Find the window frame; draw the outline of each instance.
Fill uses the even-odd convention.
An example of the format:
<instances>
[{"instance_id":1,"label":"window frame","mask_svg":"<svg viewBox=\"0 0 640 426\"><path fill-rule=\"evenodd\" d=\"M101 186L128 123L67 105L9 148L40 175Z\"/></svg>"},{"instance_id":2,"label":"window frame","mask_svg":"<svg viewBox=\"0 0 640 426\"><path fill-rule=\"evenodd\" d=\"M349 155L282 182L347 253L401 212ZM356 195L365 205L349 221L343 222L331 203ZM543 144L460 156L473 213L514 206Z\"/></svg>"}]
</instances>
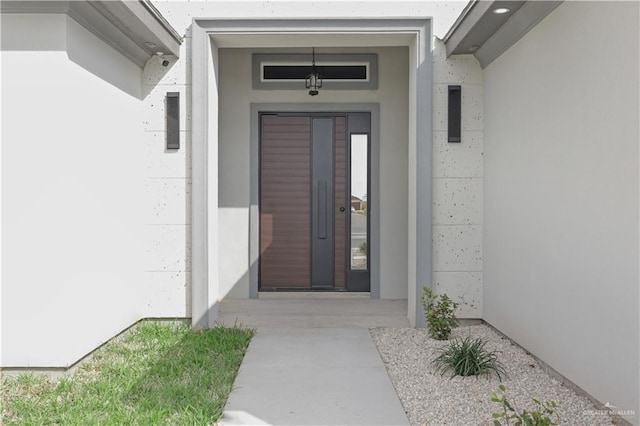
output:
<instances>
[{"instance_id":1,"label":"window frame","mask_svg":"<svg viewBox=\"0 0 640 426\"><path fill-rule=\"evenodd\" d=\"M367 70L367 79L323 79L322 90L376 90L378 86L377 54L372 53L362 54L355 53L343 54L321 54L315 53L316 65L331 65L336 66L365 65ZM304 79L264 79L264 65L311 65L311 53L253 53L252 58L252 77L254 90L293 90L304 89Z\"/></svg>"}]
</instances>

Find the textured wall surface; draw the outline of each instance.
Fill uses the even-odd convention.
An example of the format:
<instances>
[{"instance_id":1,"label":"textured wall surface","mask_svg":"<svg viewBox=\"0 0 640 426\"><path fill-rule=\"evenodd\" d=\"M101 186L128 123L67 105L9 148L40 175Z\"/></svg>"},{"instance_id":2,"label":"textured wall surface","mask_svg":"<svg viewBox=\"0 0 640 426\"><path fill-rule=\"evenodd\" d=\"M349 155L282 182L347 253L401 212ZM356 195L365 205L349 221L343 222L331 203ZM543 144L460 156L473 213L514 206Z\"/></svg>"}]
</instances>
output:
<instances>
[{"instance_id":1,"label":"textured wall surface","mask_svg":"<svg viewBox=\"0 0 640 426\"><path fill-rule=\"evenodd\" d=\"M425 2L388 0L382 1L327 0L320 3L309 1L274 0L268 1L245 1L223 0L195 1L153 0L154 5L179 33L190 38L190 26L193 18L242 19L280 19L309 18L313 19L352 18L433 18L433 35L442 38L451 27L467 4L467 1L429 1Z\"/></svg>"},{"instance_id":2,"label":"textured wall surface","mask_svg":"<svg viewBox=\"0 0 640 426\"><path fill-rule=\"evenodd\" d=\"M144 69L142 78L144 98L142 102L142 121L143 131L142 142L145 148L145 225L147 241L144 269L146 278L144 283L148 288L147 311L149 316L190 316L191 298L190 294L191 218L191 177L190 86L191 78L189 52L183 42L182 58L168 57L169 66L163 67L157 57L150 58ZM180 150L166 150L165 117L165 100L167 92L178 92L180 96Z\"/></svg>"},{"instance_id":3,"label":"textured wall surface","mask_svg":"<svg viewBox=\"0 0 640 426\"><path fill-rule=\"evenodd\" d=\"M484 318L604 404L609 402L622 410L635 410L636 418L626 418L638 425L640 412L639 333L639 121L639 6L637 2L564 2L523 38L484 70L485 93L484 278ZM584 31L599 28L604 31Z\"/></svg>"},{"instance_id":4,"label":"textured wall surface","mask_svg":"<svg viewBox=\"0 0 640 426\"><path fill-rule=\"evenodd\" d=\"M482 192L483 166L483 94L482 69L474 56L468 55L446 57L444 44L436 39L434 49L433 124L433 283L437 293L445 293L458 303L457 315L461 318L482 318L482 278L483 264L482 249L483 215ZM448 85L461 85L462 95L462 137L460 143L448 143Z\"/></svg>"}]
</instances>

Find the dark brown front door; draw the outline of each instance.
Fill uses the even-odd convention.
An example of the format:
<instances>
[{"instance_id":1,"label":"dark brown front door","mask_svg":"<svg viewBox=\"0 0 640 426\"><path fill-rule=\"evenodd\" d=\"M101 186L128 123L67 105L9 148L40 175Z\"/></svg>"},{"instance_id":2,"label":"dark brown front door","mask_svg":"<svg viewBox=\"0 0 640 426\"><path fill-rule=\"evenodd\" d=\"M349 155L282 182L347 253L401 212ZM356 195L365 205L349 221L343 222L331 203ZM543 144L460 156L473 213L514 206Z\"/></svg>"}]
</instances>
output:
<instances>
[{"instance_id":1,"label":"dark brown front door","mask_svg":"<svg viewBox=\"0 0 640 426\"><path fill-rule=\"evenodd\" d=\"M346 290L349 274L348 268L350 245L348 240L351 210L348 194L348 170L347 115L307 115L261 114L260 166L260 261L259 290Z\"/></svg>"}]
</instances>

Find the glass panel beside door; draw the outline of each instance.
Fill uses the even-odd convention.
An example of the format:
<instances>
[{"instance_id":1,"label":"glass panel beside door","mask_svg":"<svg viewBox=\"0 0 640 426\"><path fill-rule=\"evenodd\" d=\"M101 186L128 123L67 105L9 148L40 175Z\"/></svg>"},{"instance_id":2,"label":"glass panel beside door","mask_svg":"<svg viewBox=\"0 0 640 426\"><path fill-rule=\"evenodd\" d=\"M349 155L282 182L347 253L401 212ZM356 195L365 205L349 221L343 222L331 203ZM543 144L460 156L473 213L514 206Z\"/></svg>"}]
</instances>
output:
<instances>
[{"instance_id":1,"label":"glass panel beside door","mask_svg":"<svg viewBox=\"0 0 640 426\"><path fill-rule=\"evenodd\" d=\"M349 113L347 123L347 177L349 205L347 239L347 287L348 291L366 292L370 291L371 248L371 206L376 194L371 194L371 169L370 165L371 147L371 113Z\"/></svg>"},{"instance_id":2,"label":"glass panel beside door","mask_svg":"<svg viewBox=\"0 0 640 426\"><path fill-rule=\"evenodd\" d=\"M351 204L350 225L350 270L368 270L368 211L367 198L368 186L368 135L364 134L352 134L350 140L350 171L351 177L350 182L351 194L350 199Z\"/></svg>"}]
</instances>

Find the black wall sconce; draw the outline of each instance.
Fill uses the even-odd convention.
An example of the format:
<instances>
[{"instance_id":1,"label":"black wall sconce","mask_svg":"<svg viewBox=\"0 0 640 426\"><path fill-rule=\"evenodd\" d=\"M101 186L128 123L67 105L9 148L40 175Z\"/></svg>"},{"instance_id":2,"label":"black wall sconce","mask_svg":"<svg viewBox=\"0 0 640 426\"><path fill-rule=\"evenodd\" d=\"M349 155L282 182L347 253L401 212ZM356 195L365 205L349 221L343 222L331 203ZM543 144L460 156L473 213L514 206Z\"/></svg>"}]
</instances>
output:
<instances>
[{"instance_id":1,"label":"black wall sconce","mask_svg":"<svg viewBox=\"0 0 640 426\"><path fill-rule=\"evenodd\" d=\"M166 117L166 149L180 149L180 121L179 116L180 106L179 102L180 98L180 92L167 92L166 97L165 111Z\"/></svg>"},{"instance_id":2,"label":"black wall sconce","mask_svg":"<svg viewBox=\"0 0 640 426\"><path fill-rule=\"evenodd\" d=\"M461 85L448 85L448 142L461 143Z\"/></svg>"}]
</instances>

